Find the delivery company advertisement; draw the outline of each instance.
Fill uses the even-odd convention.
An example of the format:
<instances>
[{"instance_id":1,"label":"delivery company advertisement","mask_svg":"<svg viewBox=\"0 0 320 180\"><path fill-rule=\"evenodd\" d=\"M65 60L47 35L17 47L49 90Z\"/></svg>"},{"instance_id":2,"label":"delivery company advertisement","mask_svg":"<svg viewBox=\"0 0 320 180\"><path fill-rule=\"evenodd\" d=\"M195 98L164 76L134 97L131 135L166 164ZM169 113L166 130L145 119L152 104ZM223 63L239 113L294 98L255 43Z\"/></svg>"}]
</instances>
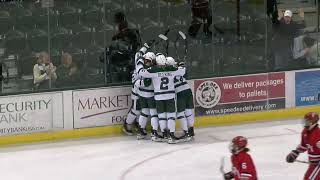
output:
<instances>
[{"instance_id":1,"label":"delivery company advertisement","mask_svg":"<svg viewBox=\"0 0 320 180\"><path fill-rule=\"evenodd\" d=\"M271 73L267 74L263 74L242 76L215 78L200 80L195 80L194 86L195 114L197 116L203 116L218 115L236 113L258 111L278 109L285 108L285 73Z\"/></svg>"}]
</instances>

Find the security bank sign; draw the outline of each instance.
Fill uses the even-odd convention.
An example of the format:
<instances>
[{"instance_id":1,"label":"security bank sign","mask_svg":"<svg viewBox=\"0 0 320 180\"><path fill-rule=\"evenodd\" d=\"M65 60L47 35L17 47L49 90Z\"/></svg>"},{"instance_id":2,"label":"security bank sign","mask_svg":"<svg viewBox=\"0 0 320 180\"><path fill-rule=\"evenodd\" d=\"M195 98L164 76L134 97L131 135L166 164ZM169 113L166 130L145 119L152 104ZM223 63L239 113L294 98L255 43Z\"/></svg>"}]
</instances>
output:
<instances>
[{"instance_id":1,"label":"security bank sign","mask_svg":"<svg viewBox=\"0 0 320 180\"><path fill-rule=\"evenodd\" d=\"M121 124L126 118L128 112L131 106L131 87L122 88L110 88L73 91L73 102L74 124L74 128L83 128L90 127L105 126L117 124Z\"/></svg>"},{"instance_id":2,"label":"security bank sign","mask_svg":"<svg viewBox=\"0 0 320 180\"><path fill-rule=\"evenodd\" d=\"M48 131L53 128L53 119L57 120L62 118L62 94L56 93L45 93L41 94L36 94L13 96L8 96L0 97L0 135L6 135L23 134L37 132Z\"/></svg>"}]
</instances>

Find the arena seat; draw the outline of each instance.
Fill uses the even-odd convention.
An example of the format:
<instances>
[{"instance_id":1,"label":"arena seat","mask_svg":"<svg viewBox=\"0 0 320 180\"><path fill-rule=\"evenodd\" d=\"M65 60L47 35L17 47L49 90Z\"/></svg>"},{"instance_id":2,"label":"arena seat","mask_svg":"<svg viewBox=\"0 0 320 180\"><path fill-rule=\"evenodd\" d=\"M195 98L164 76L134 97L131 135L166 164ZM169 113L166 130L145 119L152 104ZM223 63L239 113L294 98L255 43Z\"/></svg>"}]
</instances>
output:
<instances>
[{"instance_id":1,"label":"arena seat","mask_svg":"<svg viewBox=\"0 0 320 180\"><path fill-rule=\"evenodd\" d=\"M34 28L35 26L34 19L33 21L32 11L28 9L26 9L22 7L18 7L11 10L12 17L14 17L14 25L15 29L17 29L26 32Z\"/></svg>"},{"instance_id":2,"label":"arena seat","mask_svg":"<svg viewBox=\"0 0 320 180\"><path fill-rule=\"evenodd\" d=\"M58 16L58 22L59 26L61 26L69 28L73 25L76 24L78 24L80 19L79 20L80 12L79 14L79 9L69 6L67 7L58 7L55 9Z\"/></svg>"},{"instance_id":3,"label":"arena seat","mask_svg":"<svg viewBox=\"0 0 320 180\"><path fill-rule=\"evenodd\" d=\"M102 8L100 8L96 6L90 6L89 8L83 9L83 14L81 18L81 23L86 25L90 27L95 27L101 24L102 23L103 15Z\"/></svg>"},{"instance_id":4,"label":"arena seat","mask_svg":"<svg viewBox=\"0 0 320 180\"><path fill-rule=\"evenodd\" d=\"M6 42L5 46L6 48L7 54L17 54L22 51L26 48L26 37L25 33L22 32L17 30L11 30L7 32L6 37Z\"/></svg>"},{"instance_id":5,"label":"arena seat","mask_svg":"<svg viewBox=\"0 0 320 180\"><path fill-rule=\"evenodd\" d=\"M50 30L53 30L50 32L51 46L52 48L59 49L63 49L67 47L70 43L71 37L71 33L70 35L71 30L63 27L54 27L56 28Z\"/></svg>"},{"instance_id":6,"label":"arena seat","mask_svg":"<svg viewBox=\"0 0 320 180\"><path fill-rule=\"evenodd\" d=\"M89 27L84 25L78 24L71 27L72 31L72 42L73 46L75 46L82 49L86 48L90 43L91 45L93 35L92 32L92 28Z\"/></svg>"},{"instance_id":7,"label":"arena seat","mask_svg":"<svg viewBox=\"0 0 320 180\"><path fill-rule=\"evenodd\" d=\"M27 42L30 49L34 52L39 52L45 50L47 51L48 49L48 37L47 30L41 29L34 29L27 32Z\"/></svg>"},{"instance_id":8,"label":"arena seat","mask_svg":"<svg viewBox=\"0 0 320 180\"><path fill-rule=\"evenodd\" d=\"M13 20L8 11L3 11L5 10L1 11L0 12L0 34L2 35L7 33L13 26Z\"/></svg>"}]
</instances>

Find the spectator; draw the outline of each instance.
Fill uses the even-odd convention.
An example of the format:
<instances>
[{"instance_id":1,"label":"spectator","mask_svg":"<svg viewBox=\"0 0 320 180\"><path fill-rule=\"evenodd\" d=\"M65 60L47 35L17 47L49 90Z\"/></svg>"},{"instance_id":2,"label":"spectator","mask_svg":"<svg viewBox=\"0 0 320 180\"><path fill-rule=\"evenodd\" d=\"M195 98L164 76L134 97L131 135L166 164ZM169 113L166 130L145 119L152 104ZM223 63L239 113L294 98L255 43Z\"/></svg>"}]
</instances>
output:
<instances>
[{"instance_id":1,"label":"spectator","mask_svg":"<svg viewBox=\"0 0 320 180\"><path fill-rule=\"evenodd\" d=\"M114 22L117 24L118 28L118 33L116 34L112 37L112 41L116 41L116 40L125 42L128 46L128 49L135 53L141 45L141 39L139 31L136 29L132 29L128 27L128 23L126 19L125 14L122 12L116 12L114 16Z\"/></svg>"},{"instance_id":2,"label":"spectator","mask_svg":"<svg viewBox=\"0 0 320 180\"><path fill-rule=\"evenodd\" d=\"M320 63L320 42L317 42L312 45L314 46L311 46L308 54L307 61L310 65L318 65L319 67Z\"/></svg>"},{"instance_id":3,"label":"spectator","mask_svg":"<svg viewBox=\"0 0 320 180\"><path fill-rule=\"evenodd\" d=\"M134 56L136 52L141 45L141 40L140 35L138 30L129 28L124 12L117 12L114 16L114 21L118 27L118 32L112 37L112 41L110 46L106 50L106 57L103 53L100 57L100 62L105 62L105 56L107 59L106 63L107 70L106 74L108 82L127 82L131 80L131 76L130 73L133 69L134 65Z\"/></svg>"},{"instance_id":4,"label":"spectator","mask_svg":"<svg viewBox=\"0 0 320 180\"><path fill-rule=\"evenodd\" d=\"M301 29L305 28L304 16L304 12L303 9L299 9L299 14L301 21L299 23L292 21L292 15L293 15L292 11L288 10L286 10L283 14L282 10L278 10L278 22L274 24L274 34L272 40L272 46L274 54L275 65L275 69L278 70L280 69L289 67L290 62L293 58L293 54L294 38L298 36L299 36L300 32Z\"/></svg>"},{"instance_id":5,"label":"spectator","mask_svg":"<svg viewBox=\"0 0 320 180\"><path fill-rule=\"evenodd\" d=\"M56 67L50 62L49 61L49 56L47 52L42 52L35 56L37 56L37 64L35 64L33 69L34 81L34 88L35 90L48 89L50 88L50 82L52 86L53 84L57 78L56 72Z\"/></svg>"},{"instance_id":6,"label":"spectator","mask_svg":"<svg viewBox=\"0 0 320 180\"><path fill-rule=\"evenodd\" d=\"M209 29L212 23L212 16L209 4L209 0L191 0L192 19L193 19L190 26L188 30L188 34L192 37L196 37L197 34L201 26L202 24L203 26L203 31L205 35L210 36L212 35L212 33Z\"/></svg>"},{"instance_id":7,"label":"spectator","mask_svg":"<svg viewBox=\"0 0 320 180\"><path fill-rule=\"evenodd\" d=\"M57 82L57 87L61 87L74 86L78 84L76 83L80 80L78 68L76 64L72 62L72 56L68 53L63 53L61 59L61 64L57 69L57 77L58 75Z\"/></svg>"},{"instance_id":8,"label":"spectator","mask_svg":"<svg viewBox=\"0 0 320 180\"><path fill-rule=\"evenodd\" d=\"M309 65L313 64L308 60L306 59L310 59L310 53L311 47L315 44L315 40L312 38L311 37L302 35L294 39L293 57L294 59L293 66L299 68L303 68Z\"/></svg>"}]
</instances>

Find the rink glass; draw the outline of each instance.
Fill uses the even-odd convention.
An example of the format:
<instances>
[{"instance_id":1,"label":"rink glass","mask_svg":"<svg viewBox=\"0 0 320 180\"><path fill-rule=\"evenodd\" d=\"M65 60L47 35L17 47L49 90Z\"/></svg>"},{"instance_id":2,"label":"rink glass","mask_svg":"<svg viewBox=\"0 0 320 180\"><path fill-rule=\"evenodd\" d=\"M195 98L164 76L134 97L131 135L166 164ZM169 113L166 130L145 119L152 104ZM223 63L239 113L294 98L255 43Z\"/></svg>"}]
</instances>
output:
<instances>
[{"instance_id":1,"label":"rink glass","mask_svg":"<svg viewBox=\"0 0 320 180\"><path fill-rule=\"evenodd\" d=\"M267 1L261 0L234 1L212 0L199 11L206 13L197 16L197 7L192 7L187 1L169 0L69 0L63 1L45 0L37 2L28 0L0 2L0 57L2 65L2 73L6 80L1 83L1 95L33 92L120 85L130 85L130 72L133 66L133 58L134 50L128 51L126 55L113 54L110 49L110 45L117 47L119 51L123 51L132 45L147 42L170 29L167 35L169 42L162 42L154 49L173 57L178 61L185 61L188 72L188 79L194 79L290 70L312 68L318 67L319 57L319 14L318 5L313 1L283 1L278 5L278 9L290 9L293 13L292 21L299 22L300 18L299 7L304 9L305 28L298 30L295 37L306 36L312 39L311 46L306 46L303 41L301 47L308 47L309 54L297 59L293 54L294 43L291 47L277 47L276 44L284 44L280 38L272 18L272 12L268 16ZM60 72L57 80L50 80L45 88L39 89L34 88L33 77L33 70L38 52L48 52L51 62ZM118 25L113 15L120 11L124 13L129 29L138 31L139 38L135 38L135 42L120 44L111 39L118 31ZM62 53L69 53L72 58L72 67L76 67L76 76L68 77L70 69L62 67ZM287 58L284 63L277 61L280 50L280 57L287 52ZM202 27L212 19L212 24L208 27L212 34ZM187 41L183 40L179 34L179 30L187 35ZM197 23L201 25L198 31L194 30ZM298 63L304 60L308 63Z\"/></svg>"}]
</instances>

